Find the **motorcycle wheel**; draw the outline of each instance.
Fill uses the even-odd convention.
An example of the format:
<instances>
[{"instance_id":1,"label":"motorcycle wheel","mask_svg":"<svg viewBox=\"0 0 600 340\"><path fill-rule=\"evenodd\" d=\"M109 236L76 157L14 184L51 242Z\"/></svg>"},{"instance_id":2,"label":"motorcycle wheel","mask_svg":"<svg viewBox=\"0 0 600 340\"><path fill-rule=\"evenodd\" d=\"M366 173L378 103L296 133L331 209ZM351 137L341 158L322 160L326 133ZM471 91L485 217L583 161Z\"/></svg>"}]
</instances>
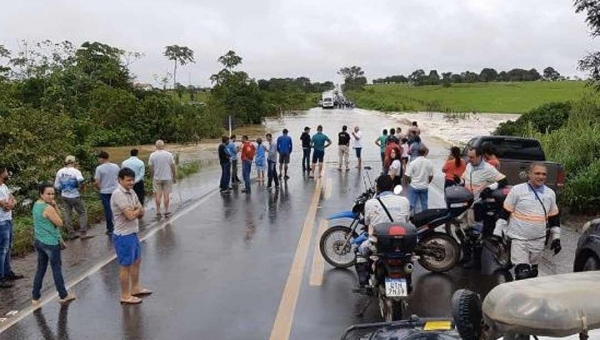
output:
<instances>
[{"instance_id":1,"label":"motorcycle wheel","mask_svg":"<svg viewBox=\"0 0 600 340\"><path fill-rule=\"evenodd\" d=\"M421 250L419 253L420 258L418 261L421 266L427 270L433 272L444 272L450 270L457 264L460 259L461 251L460 247L453 237L443 233L432 233L419 241L419 247ZM432 251L435 255L431 255Z\"/></svg>"},{"instance_id":2,"label":"motorcycle wheel","mask_svg":"<svg viewBox=\"0 0 600 340\"><path fill-rule=\"evenodd\" d=\"M349 268L355 264L355 255L352 249L351 243L346 241L350 234L352 234L352 229L348 227L339 225L331 227L324 232L320 239L320 243L319 245L321 254L328 263L337 268ZM352 237L356 237L358 235L352 235ZM343 245L347 242L346 246Z\"/></svg>"}]
</instances>

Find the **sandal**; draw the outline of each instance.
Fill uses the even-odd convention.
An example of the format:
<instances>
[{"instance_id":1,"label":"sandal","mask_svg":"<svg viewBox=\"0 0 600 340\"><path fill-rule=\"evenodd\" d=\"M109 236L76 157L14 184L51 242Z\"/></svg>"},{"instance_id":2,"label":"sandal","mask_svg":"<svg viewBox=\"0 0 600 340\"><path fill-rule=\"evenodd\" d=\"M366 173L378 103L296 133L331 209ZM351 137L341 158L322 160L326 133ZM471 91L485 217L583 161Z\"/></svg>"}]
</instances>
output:
<instances>
[{"instance_id":1,"label":"sandal","mask_svg":"<svg viewBox=\"0 0 600 340\"><path fill-rule=\"evenodd\" d=\"M135 297L151 295L153 293L152 290L151 290L147 288L142 288L139 292L130 294Z\"/></svg>"},{"instance_id":2,"label":"sandal","mask_svg":"<svg viewBox=\"0 0 600 340\"><path fill-rule=\"evenodd\" d=\"M121 299L120 302L122 304L138 304L142 303L142 300L140 298L133 296L129 297L131 298L125 300Z\"/></svg>"}]
</instances>

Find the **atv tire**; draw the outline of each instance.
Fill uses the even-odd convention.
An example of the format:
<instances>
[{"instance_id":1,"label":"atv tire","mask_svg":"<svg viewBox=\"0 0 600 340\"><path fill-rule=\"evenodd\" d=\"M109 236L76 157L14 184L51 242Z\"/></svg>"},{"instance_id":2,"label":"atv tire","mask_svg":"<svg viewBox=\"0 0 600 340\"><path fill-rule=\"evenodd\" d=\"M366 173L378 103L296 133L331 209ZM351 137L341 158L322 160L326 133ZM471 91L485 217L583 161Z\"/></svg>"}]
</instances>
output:
<instances>
[{"instance_id":1,"label":"atv tire","mask_svg":"<svg viewBox=\"0 0 600 340\"><path fill-rule=\"evenodd\" d=\"M480 298L476 293L466 289L457 290L453 295L452 300L452 312L457 331L463 340L478 340L481 334L482 312L481 306L482 307Z\"/></svg>"}]
</instances>

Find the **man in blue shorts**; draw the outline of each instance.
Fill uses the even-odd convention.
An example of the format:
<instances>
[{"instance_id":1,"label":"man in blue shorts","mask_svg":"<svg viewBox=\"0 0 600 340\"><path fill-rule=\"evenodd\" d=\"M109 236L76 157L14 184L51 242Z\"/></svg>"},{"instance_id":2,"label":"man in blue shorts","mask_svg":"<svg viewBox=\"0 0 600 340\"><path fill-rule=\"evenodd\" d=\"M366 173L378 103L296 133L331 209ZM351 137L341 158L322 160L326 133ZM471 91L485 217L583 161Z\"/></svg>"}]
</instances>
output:
<instances>
[{"instance_id":1,"label":"man in blue shorts","mask_svg":"<svg viewBox=\"0 0 600 340\"><path fill-rule=\"evenodd\" d=\"M149 295L153 293L150 289L144 288L139 284L139 273L141 261L141 246L137 235L139 231L139 220L144 216L144 209L139 200L133 188L135 183L135 173L130 168L122 168L118 174L118 187L112 194L110 202L114 218L114 222L113 241L120 269L119 274L121 289L121 295L120 302L123 304L138 304L142 302L139 296Z\"/></svg>"},{"instance_id":2,"label":"man in blue shorts","mask_svg":"<svg viewBox=\"0 0 600 340\"><path fill-rule=\"evenodd\" d=\"M325 148L331 145L331 141L328 136L322 133L323 128L320 124L317 128L317 133L312 136L311 143L314 150L313 153L311 171L309 177L312 178L314 177L314 173L315 167L318 162L319 170L319 179L322 175L322 171L324 158Z\"/></svg>"}]
</instances>

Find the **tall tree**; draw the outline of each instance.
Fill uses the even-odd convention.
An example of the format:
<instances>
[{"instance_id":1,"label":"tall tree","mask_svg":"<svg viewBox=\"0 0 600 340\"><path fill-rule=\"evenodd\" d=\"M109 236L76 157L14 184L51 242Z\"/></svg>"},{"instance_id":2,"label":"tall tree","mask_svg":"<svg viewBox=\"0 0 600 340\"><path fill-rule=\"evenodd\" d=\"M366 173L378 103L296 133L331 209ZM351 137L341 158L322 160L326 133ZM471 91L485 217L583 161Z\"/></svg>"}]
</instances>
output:
<instances>
[{"instance_id":1,"label":"tall tree","mask_svg":"<svg viewBox=\"0 0 600 340\"><path fill-rule=\"evenodd\" d=\"M561 75L559 75L561 74L552 67L548 67L543 70L543 78L546 80L555 81L559 79Z\"/></svg>"},{"instance_id":2,"label":"tall tree","mask_svg":"<svg viewBox=\"0 0 600 340\"><path fill-rule=\"evenodd\" d=\"M433 85L438 85L440 82L440 77L437 70L430 70L430 72L428 76L428 84Z\"/></svg>"},{"instance_id":3,"label":"tall tree","mask_svg":"<svg viewBox=\"0 0 600 340\"><path fill-rule=\"evenodd\" d=\"M485 68L480 72L479 79L479 80L485 82L489 82L496 81L498 77L498 74L496 70L492 68Z\"/></svg>"},{"instance_id":4,"label":"tall tree","mask_svg":"<svg viewBox=\"0 0 600 340\"><path fill-rule=\"evenodd\" d=\"M584 12L587 15L585 20L588 26L591 30L590 35L594 38L600 36L600 2L589 0L575 0L574 3L576 13ZM590 83L600 92L600 51L595 51L597 52L590 53L585 57L579 61L578 67L580 70L589 72L590 78Z\"/></svg>"},{"instance_id":5,"label":"tall tree","mask_svg":"<svg viewBox=\"0 0 600 340\"><path fill-rule=\"evenodd\" d=\"M410 74L408 78L412 84L416 86L420 86L424 84L425 78L426 78L425 71L421 69L419 69L414 71Z\"/></svg>"},{"instance_id":6,"label":"tall tree","mask_svg":"<svg viewBox=\"0 0 600 340\"><path fill-rule=\"evenodd\" d=\"M367 81L364 76L364 72L361 67L357 66L350 67L344 67L340 69L337 73L344 78L344 89L347 90L358 89L365 85Z\"/></svg>"},{"instance_id":7,"label":"tall tree","mask_svg":"<svg viewBox=\"0 0 600 340\"><path fill-rule=\"evenodd\" d=\"M195 63L194 56L194 51L189 48L185 46L172 45L170 46L166 46L164 54L168 59L174 61L173 83L173 87L176 88L177 80L176 76L177 74L177 65L178 63L183 66L189 63Z\"/></svg>"},{"instance_id":8,"label":"tall tree","mask_svg":"<svg viewBox=\"0 0 600 340\"><path fill-rule=\"evenodd\" d=\"M234 68L242 63L243 58L237 55L234 51L230 50L226 53L226 54L218 58L218 61L225 66L226 69L231 71Z\"/></svg>"}]
</instances>

